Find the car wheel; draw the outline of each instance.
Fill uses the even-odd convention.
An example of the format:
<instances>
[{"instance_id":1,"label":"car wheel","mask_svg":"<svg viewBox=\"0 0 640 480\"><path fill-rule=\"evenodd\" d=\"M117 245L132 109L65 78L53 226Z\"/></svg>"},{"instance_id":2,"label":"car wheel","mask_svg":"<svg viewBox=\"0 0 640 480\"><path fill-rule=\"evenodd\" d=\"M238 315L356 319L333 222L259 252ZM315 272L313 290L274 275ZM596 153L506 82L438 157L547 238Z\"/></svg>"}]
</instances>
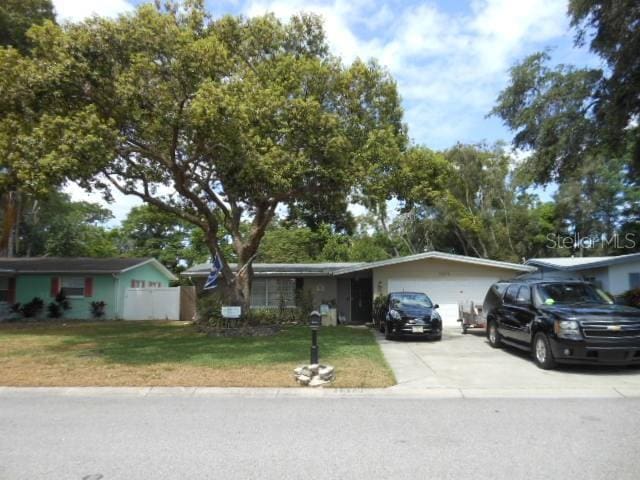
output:
<instances>
[{"instance_id":1,"label":"car wheel","mask_svg":"<svg viewBox=\"0 0 640 480\"><path fill-rule=\"evenodd\" d=\"M532 350L534 361L539 368L547 370L555 368L556 364L551 350L549 341L547 337L544 333L540 332L535 335Z\"/></svg>"},{"instance_id":2,"label":"car wheel","mask_svg":"<svg viewBox=\"0 0 640 480\"><path fill-rule=\"evenodd\" d=\"M487 337L490 345L494 348L501 348L502 344L501 336L498 330L497 323L495 320L491 320L488 325L487 332Z\"/></svg>"},{"instance_id":3,"label":"car wheel","mask_svg":"<svg viewBox=\"0 0 640 480\"><path fill-rule=\"evenodd\" d=\"M442 339L442 334L441 334L436 337L434 337L434 340L437 341L441 341Z\"/></svg>"},{"instance_id":4,"label":"car wheel","mask_svg":"<svg viewBox=\"0 0 640 480\"><path fill-rule=\"evenodd\" d=\"M384 331L385 337L385 339L390 340L394 339L392 334L391 329L388 323L385 323Z\"/></svg>"},{"instance_id":5,"label":"car wheel","mask_svg":"<svg viewBox=\"0 0 640 480\"><path fill-rule=\"evenodd\" d=\"M462 332L463 334L467 334L467 327L465 326L462 327Z\"/></svg>"}]
</instances>

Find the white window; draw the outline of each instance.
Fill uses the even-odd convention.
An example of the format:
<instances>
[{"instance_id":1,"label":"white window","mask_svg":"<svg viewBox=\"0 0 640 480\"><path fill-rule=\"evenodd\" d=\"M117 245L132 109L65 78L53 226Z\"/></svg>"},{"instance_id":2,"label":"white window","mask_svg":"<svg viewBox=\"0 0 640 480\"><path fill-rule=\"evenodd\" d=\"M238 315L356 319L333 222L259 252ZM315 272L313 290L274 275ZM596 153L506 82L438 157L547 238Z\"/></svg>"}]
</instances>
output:
<instances>
[{"instance_id":1,"label":"white window","mask_svg":"<svg viewBox=\"0 0 640 480\"><path fill-rule=\"evenodd\" d=\"M6 277L0 277L0 302L8 302L9 300L9 279Z\"/></svg>"},{"instance_id":2,"label":"white window","mask_svg":"<svg viewBox=\"0 0 640 480\"><path fill-rule=\"evenodd\" d=\"M84 289L85 283L85 279L82 277L62 277L61 282L61 293L67 297L83 297L85 293Z\"/></svg>"},{"instance_id":3,"label":"white window","mask_svg":"<svg viewBox=\"0 0 640 480\"><path fill-rule=\"evenodd\" d=\"M295 307L295 301L296 282L294 278L257 278L252 281L251 307L269 307L276 308L282 305L286 307Z\"/></svg>"}]
</instances>

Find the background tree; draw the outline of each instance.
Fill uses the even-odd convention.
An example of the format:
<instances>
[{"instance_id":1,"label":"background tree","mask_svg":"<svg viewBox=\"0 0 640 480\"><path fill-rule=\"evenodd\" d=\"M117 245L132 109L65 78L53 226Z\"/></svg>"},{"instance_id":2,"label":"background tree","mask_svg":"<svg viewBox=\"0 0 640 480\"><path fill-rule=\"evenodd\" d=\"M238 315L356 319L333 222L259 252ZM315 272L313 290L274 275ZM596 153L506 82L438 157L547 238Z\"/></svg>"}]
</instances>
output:
<instances>
[{"instance_id":1,"label":"background tree","mask_svg":"<svg viewBox=\"0 0 640 480\"><path fill-rule=\"evenodd\" d=\"M207 261L210 255L201 235L197 235L195 226L171 214L150 205L142 205L131 210L116 233L118 240L120 253L127 256L138 257L153 257L157 259L173 272L179 272L194 264Z\"/></svg>"},{"instance_id":2,"label":"background tree","mask_svg":"<svg viewBox=\"0 0 640 480\"><path fill-rule=\"evenodd\" d=\"M395 83L376 63L355 62L347 67L329 53L320 21L314 16L293 17L286 25L271 16L248 19L227 17L211 22L199 0L162 8L143 4L135 13L114 20L98 18L57 28L51 24L32 30L35 44L27 67L43 80L37 101L45 110L32 121L20 123L25 147L14 153L13 167L25 178L37 177L49 171L87 178L83 185L104 188L104 180L125 194L135 196L202 229L210 253L223 257L223 280L236 302L247 308L250 296L253 261L266 230L281 204L313 210L316 205L344 207L368 163L387 161L375 152L386 151L380 146L397 145L398 150L405 144L405 129ZM232 273L219 244L228 232L240 270ZM26 101L33 100L32 91L11 97ZM89 174L89 169L102 174L101 179ZM248 221L251 227L244 232L241 225Z\"/></svg>"},{"instance_id":3,"label":"background tree","mask_svg":"<svg viewBox=\"0 0 640 480\"><path fill-rule=\"evenodd\" d=\"M28 51L30 45L27 32L32 25L41 24L46 20L55 22L54 9L51 0L2 0L0 3L0 46L15 48L23 53Z\"/></svg>"},{"instance_id":4,"label":"background tree","mask_svg":"<svg viewBox=\"0 0 640 480\"><path fill-rule=\"evenodd\" d=\"M112 213L100 205L88 202L73 202L67 194L54 191L38 199L29 197L23 208L23 219L20 225L19 235L20 239L17 254L21 256L106 257L119 255L115 232L108 230L105 225L113 218Z\"/></svg>"},{"instance_id":5,"label":"background tree","mask_svg":"<svg viewBox=\"0 0 640 480\"><path fill-rule=\"evenodd\" d=\"M20 62L20 55L28 52L30 45L27 32L31 26L47 21L54 22L55 18L52 3L48 0L1 0L0 5L0 64L6 59L9 63L7 68L0 66L0 75L6 74ZM5 155L0 155L0 256L13 256L19 247L19 226L25 209L33 205L33 199L24 194L19 187L19 183ZM8 118L11 112L15 113L15 105L7 104L0 101L0 112L4 120L0 120L0 147L7 146L11 147L8 141L12 123ZM0 81L0 96L16 87L7 83L15 80L14 75L9 74ZM24 84L17 88L29 88ZM10 128L2 132L4 125ZM4 151L6 155L11 151Z\"/></svg>"},{"instance_id":6,"label":"background tree","mask_svg":"<svg viewBox=\"0 0 640 480\"><path fill-rule=\"evenodd\" d=\"M605 161L612 158L625 158L628 162L627 169L631 179L637 183L640 158L640 128L637 120L640 115L640 61L637 53L640 49L640 4L634 0L569 0L569 15L576 30L576 45L588 43L591 51L602 58L607 68L601 69L578 68L562 65L550 68L548 54L536 52L512 68L510 84L500 95L492 113L500 116L508 127L515 131L514 144L517 148L530 149L533 153L527 162L534 180L542 184L552 180L561 181L581 163L585 155Z\"/></svg>"},{"instance_id":7,"label":"background tree","mask_svg":"<svg viewBox=\"0 0 640 480\"><path fill-rule=\"evenodd\" d=\"M403 202L403 211L394 222L391 228L402 241L410 253L419 253L426 250L437 250L486 258L492 258L518 262L544 250L547 234L553 232L554 222L548 215L556 212L543 207L536 195L528 193L515 180L510 158L500 145L489 147L482 145L464 145L460 144L442 154L431 152L426 156L422 152L420 161L407 162L403 178L407 179L400 197ZM429 157L435 170L426 169L425 161Z\"/></svg>"}]
</instances>

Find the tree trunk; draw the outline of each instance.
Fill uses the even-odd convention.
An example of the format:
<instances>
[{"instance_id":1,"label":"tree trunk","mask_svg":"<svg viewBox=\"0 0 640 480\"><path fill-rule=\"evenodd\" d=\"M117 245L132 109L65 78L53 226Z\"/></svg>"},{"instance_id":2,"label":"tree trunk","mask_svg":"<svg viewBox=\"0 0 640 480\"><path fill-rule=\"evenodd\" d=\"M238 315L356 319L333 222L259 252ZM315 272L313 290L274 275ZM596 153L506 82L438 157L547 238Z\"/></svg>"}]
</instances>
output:
<instances>
[{"instance_id":1,"label":"tree trunk","mask_svg":"<svg viewBox=\"0 0 640 480\"><path fill-rule=\"evenodd\" d=\"M6 192L2 197L2 203L4 214L2 229L0 233L0 256L14 257L14 231L16 226L17 220L16 216L17 214L15 198L17 192Z\"/></svg>"}]
</instances>

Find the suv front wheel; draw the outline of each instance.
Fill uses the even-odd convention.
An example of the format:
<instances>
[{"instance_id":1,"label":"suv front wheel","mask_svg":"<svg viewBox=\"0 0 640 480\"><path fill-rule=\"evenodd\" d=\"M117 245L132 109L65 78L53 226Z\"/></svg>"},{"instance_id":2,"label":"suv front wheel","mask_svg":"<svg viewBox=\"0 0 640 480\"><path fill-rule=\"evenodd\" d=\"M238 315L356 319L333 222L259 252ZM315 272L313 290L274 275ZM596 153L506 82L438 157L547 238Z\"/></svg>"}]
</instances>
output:
<instances>
[{"instance_id":1,"label":"suv front wheel","mask_svg":"<svg viewBox=\"0 0 640 480\"><path fill-rule=\"evenodd\" d=\"M547 370L555 368L556 364L551 350L549 341L546 335L539 331L534 338L532 349L534 361L539 368Z\"/></svg>"},{"instance_id":2,"label":"suv front wheel","mask_svg":"<svg viewBox=\"0 0 640 480\"><path fill-rule=\"evenodd\" d=\"M502 345L501 337L498 331L497 322L494 320L490 320L487 329L487 337L490 345L494 348L500 348Z\"/></svg>"}]
</instances>

